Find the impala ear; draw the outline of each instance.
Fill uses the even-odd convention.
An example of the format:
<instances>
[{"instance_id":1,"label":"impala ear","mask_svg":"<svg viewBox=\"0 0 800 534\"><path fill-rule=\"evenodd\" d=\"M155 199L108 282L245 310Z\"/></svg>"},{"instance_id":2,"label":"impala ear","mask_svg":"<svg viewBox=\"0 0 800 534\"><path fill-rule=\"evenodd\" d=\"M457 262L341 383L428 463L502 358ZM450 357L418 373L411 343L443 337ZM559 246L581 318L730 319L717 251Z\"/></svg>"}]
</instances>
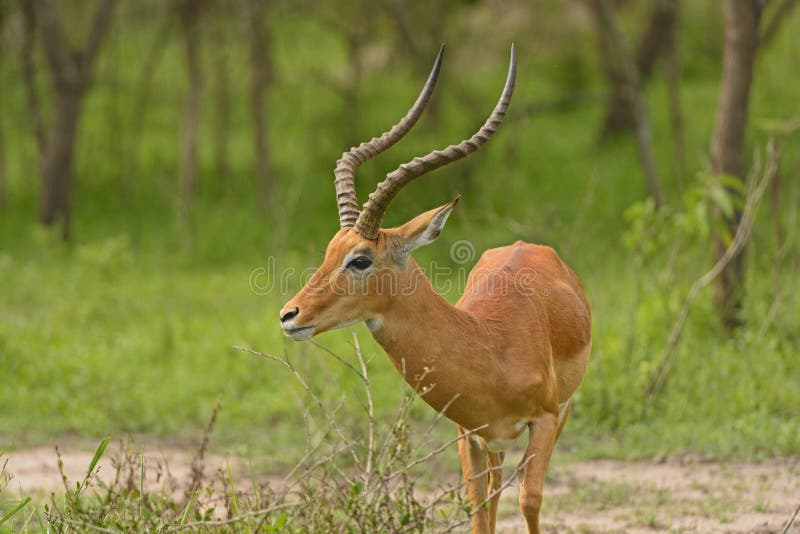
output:
<instances>
[{"instance_id":1,"label":"impala ear","mask_svg":"<svg viewBox=\"0 0 800 534\"><path fill-rule=\"evenodd\" d=\"M394 230L397 240L396 253L400 262L404 263L410 252L435 240L441 232L450 214L460 199L460 194L452 201L438 208L422 213Z\"/></svg>"}]
</instances>

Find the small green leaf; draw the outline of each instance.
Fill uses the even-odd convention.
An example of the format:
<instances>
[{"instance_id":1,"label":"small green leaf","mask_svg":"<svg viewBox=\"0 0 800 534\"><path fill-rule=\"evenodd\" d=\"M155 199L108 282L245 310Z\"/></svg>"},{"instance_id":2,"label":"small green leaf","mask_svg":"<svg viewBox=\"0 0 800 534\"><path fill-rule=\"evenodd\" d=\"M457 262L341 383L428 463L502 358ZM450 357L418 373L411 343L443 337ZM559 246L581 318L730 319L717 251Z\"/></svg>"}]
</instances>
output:
<instances>
[{"instance_id":1,"label":"small green leaf","mask_svg":"<svg viewBox=\"0 0 800 534\"><path fill-rule=\"evenodd\" d=\"M715 184L710 188L709 195L716 206L722 211L726 218L731 219L734 215L734 206L730 194L719 184Z\"/></svg>"},{"instance_id":2,"label":"small green leaf","mask_svg":"<svg viewBox=\"0 0 800 534\"><path fill-rule=\"evenodd\" d=\"M718 182L723 185L727 188L741 193L745 193L745 185L742 179L734 175L722 173L718 175L717 174Z\"/></svg>"}]
</instances>

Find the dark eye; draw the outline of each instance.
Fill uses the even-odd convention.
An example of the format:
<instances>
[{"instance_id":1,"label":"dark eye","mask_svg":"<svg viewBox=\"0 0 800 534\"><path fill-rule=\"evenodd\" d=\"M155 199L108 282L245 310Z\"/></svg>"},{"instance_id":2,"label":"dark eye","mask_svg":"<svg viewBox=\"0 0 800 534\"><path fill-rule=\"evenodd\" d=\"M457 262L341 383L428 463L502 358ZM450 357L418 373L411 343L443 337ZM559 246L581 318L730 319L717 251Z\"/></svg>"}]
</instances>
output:
<instances>
[{"instance_id":1,"label":"dark eye","mask_svg":"<svg viewBox=\"0 0 800 534\"><path fill-rule=\"evenodd\" d=\"M372 265L372 260L365 256L358 256L349 263L347 267L352 268L356 270L362 271L366 269Z\"/></svg>"}]
</instances>

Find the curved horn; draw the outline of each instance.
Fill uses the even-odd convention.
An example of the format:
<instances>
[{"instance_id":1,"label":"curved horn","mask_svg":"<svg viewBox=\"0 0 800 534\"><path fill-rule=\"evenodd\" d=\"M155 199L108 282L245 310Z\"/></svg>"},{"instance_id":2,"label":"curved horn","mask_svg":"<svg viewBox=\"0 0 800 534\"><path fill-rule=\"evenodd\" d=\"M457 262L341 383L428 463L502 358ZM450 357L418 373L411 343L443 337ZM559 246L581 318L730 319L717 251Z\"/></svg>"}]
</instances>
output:
<instances>
[{"instance_id":1,"label":"curved horn","mask_svg":"<svg viewBox=\"0 0 800 534\"><path fill-rule=\"evenodd\" d=\"M423 157L417 157L387 175L385 179L379 183L375 191L371 194L355 224L355 231L367 239L376 239L382 218L392 200L403 186L422 175L452 162L465 157L474 152L488 141L502 121L513 93L516 73L516 61L514 45L512 43L508 74L502 94L493 111L480 129L471 137L456 145L451 145L443 150L436 150Z\"/></svg>"},{"instance_id":2,"label":"curved horn","mask_svg":"<svg viewBox=\"0 0 800 534\"><path fill-rule=\"evenodd\" d=\"M354 226L360 214L355 190L354 175L360 165L389 148L401 139L413 126L417 122L430 98L439 75L444 49L443 44L438 53L433 67L423 88L414 104L404 117L390 129L378 137L352 148L347 152L343 153L335 168L335 187L341 228Z\"/></svg>"}]
</instances>

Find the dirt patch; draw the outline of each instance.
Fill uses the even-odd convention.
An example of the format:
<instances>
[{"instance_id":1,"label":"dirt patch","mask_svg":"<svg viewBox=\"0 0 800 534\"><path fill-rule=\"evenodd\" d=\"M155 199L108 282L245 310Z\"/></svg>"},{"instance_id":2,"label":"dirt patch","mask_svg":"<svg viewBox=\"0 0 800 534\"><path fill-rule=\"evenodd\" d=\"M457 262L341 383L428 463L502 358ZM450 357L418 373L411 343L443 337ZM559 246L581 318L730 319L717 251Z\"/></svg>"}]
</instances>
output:
<instances>
[{"instance_id":1,"label":"dirt patch","mask_svg":"<svg viewBox=\"0 0 800 534\"><path fill-rule=\"evenodd\" d=\"M756 464L736 462L720 463L684 458L673 458L658 462L636 463L605 460L569 463L552 466L547 481L542 516L542 529L549 532L635 533L659 531L715 533L719 532L780 533L800 502L800 459L778 459ZM504 533L525 532L524 522L516 507L517 486L511 487L503 493L497 531ZM789 532L800 533L800 524L795 523Z\"/></svg>"},{"instance_id":2,"label":"dirt patch","mask_svg":"<svg viewBox=\"0 0 800 534\"><path fill-rule=\"evenodd\" d=\"M780 533L800 501L800 458L771 460L756 464L736 462L721 463L692 458L670 458L658 462L568 461L552 465L547 480L542 518L543 531L550 532L634 533L661 531L714 533L721 532ZM6 452L7 470L14 477L5 491L12 494L45 495L63 488L54 448L42 448ZM174 479L183 480L190 476L194 452L180 449L145 449L140 461L145 463L145 486L152 489L162 484L167 469ZM525 525L517 507L518 485L514 484L504 491L499 510L497 533L525 533ZM210 454L205 459L206 477L229 467L234 477L249 478L249 463L246 459ZM94 452L62 448L61 452L66 476L73 481L83 479ZM111 445L99 465L101 478L111 477L115 471L111 458L120 448ZM789 532L800 533L800 522L796 522Z\"/></svg>"},{"instance_id":3,"label":"dirt patch","mask_svg":"<svg viewBox=\"0 0 800 534\"><path fill-rule=\"evenodd\" d=\"M7 462L5 471L13 477L4 491L12 493L36 496L40 496L64 490L61 471L58 466L58 455L53 447L40 447L25 450L9 451L3 456ZM134 468L138 472L121 474L129 476L138 484L142 483L147 491L162 488L169 475L174 480L182 481L191 479L192 463L195 455L195 451L175 449L146 449L136 453L132 461L126 463L129 469ZM63 473L72 484L85 478L95 452L61 447L60 453L63 464ZM246 467L243 459L211 454L205 454L203 464L204 477L211 477L220 470L230 468L239 477ZM122 447L118 444L111 444L97 465L99 479L108 480L115 476L116 468L111 459L120 454ZM144 480L141 477L140 463L144 464Z\"/></svg>"}]
</instances>

